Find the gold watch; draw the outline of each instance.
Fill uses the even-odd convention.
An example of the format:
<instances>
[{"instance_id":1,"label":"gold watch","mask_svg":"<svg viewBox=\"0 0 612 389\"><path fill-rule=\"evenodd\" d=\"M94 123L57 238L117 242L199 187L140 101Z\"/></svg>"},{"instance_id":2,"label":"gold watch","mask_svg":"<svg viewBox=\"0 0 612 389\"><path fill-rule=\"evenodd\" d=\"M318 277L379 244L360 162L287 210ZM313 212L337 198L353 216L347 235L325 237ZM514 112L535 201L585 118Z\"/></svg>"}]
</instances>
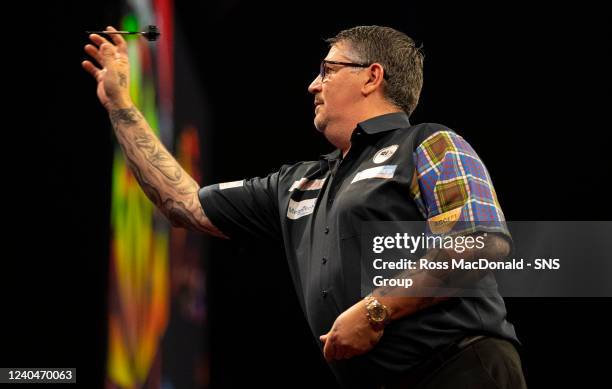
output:
<instances>
[{"instance_id":1,"label":"gold watch","mask_svg":"<svg viewBox=\"0 0 612 389\"><path fill-rule=\"evenodd\" d=\"M370 295L364 298L367 313L367 317L369 321L371 326L377 331L381 330L388 324L390 320L390 316L388 308L377 300L374 296Z\"/></svg>"}]
</instances>

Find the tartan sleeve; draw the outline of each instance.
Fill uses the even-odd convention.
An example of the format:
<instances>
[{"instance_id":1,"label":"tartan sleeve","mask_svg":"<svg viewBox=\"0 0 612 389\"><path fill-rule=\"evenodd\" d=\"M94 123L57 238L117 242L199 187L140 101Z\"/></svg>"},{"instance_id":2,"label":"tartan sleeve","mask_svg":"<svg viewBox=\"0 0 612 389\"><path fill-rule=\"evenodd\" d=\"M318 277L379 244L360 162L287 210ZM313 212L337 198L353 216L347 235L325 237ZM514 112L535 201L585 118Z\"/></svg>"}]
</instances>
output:
<instances>
[{"instance_id":1,"label":"tartan sleeve","mask_svg":"<svg viewBox=\"0 0 612 389\"><path fill-rule=\"evenodd\" d=\"M423 215L427 220L428 229L435 233L463 234L479 231L498 232L510 237L501 208L496 195L489 173L479 157L470 145L460 136L453 131L436 131L419 144L414 153L415 165L415 179L412 186L412 195Z\"/></svg>"}]
</instances>

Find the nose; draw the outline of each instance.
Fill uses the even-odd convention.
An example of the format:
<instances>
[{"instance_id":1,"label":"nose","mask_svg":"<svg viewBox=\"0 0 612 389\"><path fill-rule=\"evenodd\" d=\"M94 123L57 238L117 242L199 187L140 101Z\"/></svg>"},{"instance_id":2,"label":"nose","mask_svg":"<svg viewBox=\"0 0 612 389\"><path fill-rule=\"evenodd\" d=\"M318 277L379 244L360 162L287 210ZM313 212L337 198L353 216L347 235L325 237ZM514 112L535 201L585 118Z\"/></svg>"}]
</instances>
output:
<instances>
[{"instance_id":1,"label":"nose","mask_svg":"<svg viewBox=\"0 0 612 389\"><path fill-rule=\"evenodd\" d=\"M314 94L320 93L322 85L321 78L321 77L322 76L318 75L317 76L311 83L308 88L309 93Z\"/></svg>"}]
</instances>

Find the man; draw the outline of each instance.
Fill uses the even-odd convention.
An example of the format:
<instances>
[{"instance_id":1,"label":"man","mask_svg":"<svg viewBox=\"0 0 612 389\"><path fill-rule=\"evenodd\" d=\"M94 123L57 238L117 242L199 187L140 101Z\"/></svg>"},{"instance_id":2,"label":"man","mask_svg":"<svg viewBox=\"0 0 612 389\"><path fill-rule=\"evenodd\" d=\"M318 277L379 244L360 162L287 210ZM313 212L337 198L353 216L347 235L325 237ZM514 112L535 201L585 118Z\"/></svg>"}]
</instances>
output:
<instances>
[{"instance_id":1,"label":"man","mask_svg":"<svg viewBox=\"0 0 612 389\"><path fill-rule=\"evenodd\" d=\"M314 95L316 128L338 149L316 161L287 165L266 177L212 185L202 188L180 167L155 136L131 101L128 93L129 71L125 40L112 34L114 45L96 34L84 49L101 67L85 60L82 66L98 80L97 96L107 110L130 167L148 197L174 225L226 238L249 236L271 238L283 243L297 295L315 337L320 341L323 354L343 387L433 388L520 388L525 386L519 358L513 344L518 342L512 325L505 320L505 305L499 295L476 298L401 297L381 288L364 297L360 282L360 225L366 221L426 221L433 223L447 219L469 221L470 228L459 232L486 238L485 249L463 253L467 257L501 257L509 252L508 233L489 175L475 152L465 140L446 127L436 124L410 125L408 118L416 107L422 84L423 55L408 36L388 27L362 26L343 31L329 41L330 49L308 91Z\"/></svg>"}]
</instances>

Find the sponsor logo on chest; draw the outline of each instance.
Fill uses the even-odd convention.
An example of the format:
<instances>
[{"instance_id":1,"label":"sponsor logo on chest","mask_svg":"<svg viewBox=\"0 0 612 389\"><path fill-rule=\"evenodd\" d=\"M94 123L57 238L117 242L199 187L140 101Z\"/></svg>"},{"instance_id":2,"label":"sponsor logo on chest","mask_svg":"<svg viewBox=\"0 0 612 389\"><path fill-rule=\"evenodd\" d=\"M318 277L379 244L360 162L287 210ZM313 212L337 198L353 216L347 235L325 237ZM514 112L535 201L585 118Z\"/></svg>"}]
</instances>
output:
<instances>
[{"instance_id":1,"label":"sponsor logo on chest","mask_svg":"<svg viewBox=\"0 0 612 389\"><path fill-rule=\"evenodd\" d=\"M398 149L399 145L395 144L397 145L392 145L384 148L378 151L373 158L373 162L377 164L380 163L384 162L390 158L396 151Z\"/></svg>"},{"instance_id":2,"label":"sponsor logo on chest","mask_svg":"<svg viewBox=\"0 0 612 389\"><path fill-rule=\"evenodd\" d=\"M290 199L287 211L287 218L294 220L298 219L302 217L313 213L317 198L303 200L298 202Z\"/></svg>"}]
</instances>

